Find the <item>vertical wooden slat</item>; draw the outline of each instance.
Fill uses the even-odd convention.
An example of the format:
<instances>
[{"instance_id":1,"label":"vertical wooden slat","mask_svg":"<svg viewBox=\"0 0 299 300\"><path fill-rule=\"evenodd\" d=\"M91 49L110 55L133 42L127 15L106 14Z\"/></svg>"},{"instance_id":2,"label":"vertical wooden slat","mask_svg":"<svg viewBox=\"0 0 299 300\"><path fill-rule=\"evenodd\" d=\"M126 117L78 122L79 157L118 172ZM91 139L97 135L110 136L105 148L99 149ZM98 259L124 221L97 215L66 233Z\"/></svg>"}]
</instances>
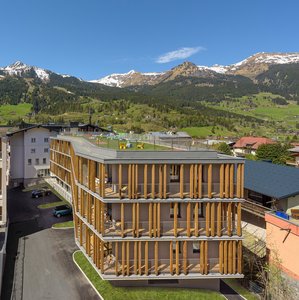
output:
<instances>
[{"instance_id":1,"label":"vertical wooden slat","mask_svg":"<svg viewBox=\"0 0 299 300\"><path fill-rule=\"evenodd\" d=\"M132 203L134 204L131 204L132 210L132 229L133 237L137 236L136 235L136 211L135 206L136 208L136 203Z\"/></svg>"},{"instance_id":2,"label":"vertical wooden slat","mask_svg":"<svg viewBox=\"0 0 299 300\"><path fill-rule=\"evenodd\" d=\"M115 242L115 275L118 276L118 242Z\"/></svg>"},{"instance_id":3,"label":"vertical wooden slat","mask_svg":"<svg viewBox=\"0 0 299 300\"><path fill-rule=\"evenodd\" d=\"M138 243L138 261L139 269L138 267L139 273L139 275L142 275L142 243L140 240Z\"/></svg>"},{"instance_id":4,"label":"vertical wooden slat","mask_svg":"<svg viewBox=\"0 0 299 300\"><path fill-rule=\"evenodd\" d=\"M122 244L122 275L125 276L125 246L126 242L123 241Z\"/></svg>"},{"instance_id":5,"label":"vertical wooden slat","mask_svg":"<svg viewBox=\"0 0 299 300\"><path fill-rule=\"evenodd\" d=\"M187 205L186 214L187 212L187 236L190 237L191 225L190 219L191 209L191 203L189 202L185 205Z\"/></svg>"},{"instance_id":6,"label":"vertical wooden slat","mask_svg":"<svg viewBox=\"0 0 299 300\"><path fill-rule=\"evenodd\" d=\"M204 241L200 241L200 270L201 274L204 274L204 254L205 256L204 251L204 243L205 243Z\"/></svg>"},{"instance_id":7,"label":"vertical wooden slat","mask_svg":"<svg viewBox=\"0 0 299 300\"><path fill-rule=\"evenodd\" d=\"M101 241L101 272L103 275L104 271L104 242Z\"/></svg>"},{"instance_id":8,"label":"vertical wooden slat","mask_svg":"<svg viewBox=\"0 0 299 300\"><path fill-rule=\"evenodd\" d=\"M232 244L233 249L232 260L232 274L235 274L236 272L236 241L233 241L233 246Z\"/></svg>"},{"instance_id":9,"label":"vertical wooden slat","mask_svg":"<svg viewBox=\"0 0 299 300\"><path fill-rule=\"evenodd\" d=\"M230 170L229 171L229 167L230 169L229 164L225 164L225 198L228 198L229 196L229 172Z\"/></svg>"},{"instance_id":10,"label":"vertical wooden slat","mask_svg":"<svg viewBox=\"0 0 299 300\"><path fill-rule=\"evenodd\" d=\"M126 243L126 260L127 272L127 276L131 275L130 274L130 248L129 250L130 246L130 242L128 240Z\"/></svg>"},{"instance_id":11,"label":"vertical wooden slat","mask_svg":"<svg viewBox=\"0 0 299 300\"><path fill-rule=\"evenodd\" d=\"M139 233L140 229L139 231L140 214L140 203L138 203L140 202L136 203L136 236L139 237Z\"/></svg>"},{"instance_id":12,"label":"vertical wooden slat","mask_svg":"<svg viewBox=\"0 0 299 300\"><path fill-rule=\"evenodd\" d=\"M139 191L138 176L138 167L139 167L137 163L135 166L135 198L138 199L139 195Z\"/></svg>"},{"instance_id":13,"label":"vertical wooden slat","mask_svg":"<svg viewBox=\"0 0 299 300\"><path fill-rule=\"evenodd\" d=\"M158 241L155 241L154 248L155 246L154 253L155 269L155 275L158 275Z\"/></svg>"},{"instance_id":14,"label":"vertical wooden slat","mask_svg":"<svg viewBox=\"0 0 299 300\"><path fill-rule=\"evenodd\" d=\"M220 167L220 176L219 183L220 181L219 194L220 198L223 198L224 188L224 164L221 164Z\"/></svg>"},{"instance_id":15,"label":"vertical wooden slat","mask_svg":"<svg viewBox=\"0 0 299 300\"><path fill-rule=\"evenodd\" d=\"M237 164L237 195L236 195L239 199L241 196L241 164Z\"/></svg>"},{"instance_id":16,"label":"vertical wooden slat","mask_svg":"<svg viewBox=\"0 0 299 300\"><path fill-rule=\"evenodd\" d=\"M206 236L210 236L210 202L207 202L206 205Z\"/></svg>"},{"instance_id":17,"label":"vertical wooden slat","mask_svg":"<svg viewBox=\"0 0 299 300\"><path fill-rule=\"evenodd\" d=\"M221 210L222 203L220 202L218 202L217 205L217 236L221 237L219 236L223 235L221 234L222 226L222 221L221 212L222 208Z\"/></svg>"},{"instance_id":18,"label":"vertical wooden slat","mask_svg":"<svg viewBox=\"0 0 299 300\"><path fill-rule=\"evenodd\" d=\"M231 214L232 210L232 202L230 202L228 203L227 218L227 232L230 237L232 234L232 212Z\"/></svg>"},{"instance_id":19,"label":"vertical wooden slat","mask_svg":"<svg viewBox=\"0 0 299 300\"><path fill-rule=\"evenodd\" d=\"M202 198L202 164L199 164L198 167L198 198Z\"/></svg>"},{"instance_id":20,"label":"vertical wooden slat","mask_svg":"<svg viewBox=\"0 0 299 300\"><path fill-rule=\"evenodd\" d=\"M155 166L153 163L152 168L152 183L151 192L151 196L154 200L155 196Z\"/></svg>"},{"instance_id":21,"label":"vertical wooden slat","mask_svg":"<svg viewBox=\"0 0 299 300\"><path fill-rule=\"evenodd\" d=\"M242 274L242 241L238 241L238 257L237 272L240 274Z\"/></svg>"},{"instance_id":22,"label":"vertical wooden slat","mask_svg":"<svg viewBox=\"0 0 299 300\"><path fill-rule=\"evenodd\" d=\"M148 207L149 223L149 237L152 237L152 203L149 203Z\"/></svg>"},{"instance_id":23,"label":"vertical wooden slat","mask_svg":"<svg viewBox=\"0 0 299 300\"><path fill-rule=\"evenodd\" d=\"M223 241L219 241L219 270L220 274L223 274Z\"/></svg>"},{"instance_id":24,"label":"vertical wooden slat","mask_svg":"<svg viewBox=\"0 0 299 300\"><path fill-rule=\"evenodd\" d=\"M241 198L244 198L244 164L243 162L241 169Z\"/></svg>"},{"instance_id":25,"label":"vertical wooden slat","mask_svg":"<svg viewBox=\"0 0 299 300\"><path fill-rule=\"evenodd\" d=\"M223 273L226 274L228 273L228 267L227 269L228 265L227 267L228 253L227 254L228 246L228 242L226 239L224 242L223 249L224 247L223 252L224 250L223 255L224 264L223 267Z\"/></svg>"},{"instance_id":26,"label":"vertical wooden slat","mask_svg":"<svg viewBox=\"0 0 299 300\"><path fill-rule=\"evenodd\" d=\"M215 234L215 202L212 202L211 205L211 234L214 238Z\"/></svg>"},{"instance_id":27,"label":"vertical wooden slat","mask_svg":"<svg viewBox=\"0 0 299 300\"><path fill-rule=\"evenodd\" d=\"M161 165L158 166L159 174L159 198L162 199L163 195L163 168L162 170L163 166Z\"/></svg>"},{"instance_id":28,"label":"vertical wooden slat","mask_svg":"<svg viewBox=\"0 0 299 300\"><path fill-rule=\"evenodd\" d=\"M194 168L193 183L193 190L194 198L198 198L198 165L196 164L194 164Z\"/></svg>"},{"instance_id":29,"label":"vertical wooden slat","mask_svg":"<svg viewBox=\"0 0 299 300\"><path fill-rule=\"evenodd\" d=\"M189 196L190 194L190 198L194 198L194 166L192 163L190 166L190 176L189 183L190 181L189 187L190 191Z\"/></svg>"},{"instance_id":30,"label":"vertical wooden slat","mask_svg":"<svg viewBox=\"0 0 299 300\"><path fill-rule=\"evenodd\" d=\"M229 274L232 274L232 267L233 249L232 242L234 242L230 240L229 242L228 240L228 270Z\"/></svg>"},{"instance_id":31,"label":"vertical wooden slat","mask_svg":"<svg viewBox=\"0 0 299 300\"><path fill-rule=\"evenodd\" d=\"M153 233L154 237L157 237L157 203L154 203L153 206Z\"/></svg>"},{"instance_id":32,"label":"vertical wooden slat","mask_svg":"<svg viewBox=\"0 0 299 300\"><path fill-rule=\"evenodd\" d=\"M182 163L180 166L180 198L183 199L184 197L184 166Z\"/></svg>"},{"instance_id":33,"label":"vertical wooden slat","mask_svg":"<svg viewBox=\"0 0 299 300\"><path fill-rule=\"evenodd\" d=\"M180 272L179 267L179 241L174 242L176 243L176 275L179 275Z\"/></svg>"},{"instance_id":34,"label":"vertical wooden slat","mask_svg":"<svg viewBox=\"0 0 299 300\"><path fill-rule=\"evenodd\" d=\"M198 211L199 205L199 203L197 202L195 203L194 212L194 233L197 238L199 234L198 222L199 224L198 220L199 222L198 218L198 214L199 210Z\"/></svg>"},{"instance_id":35,"label":"vertical wooden slat","mask_svg":"<svg viewBox=\"0 0 299 300\"><path fill-rule=\"evenodd\" d=\"M177 219L178 211L178 204L176 201L174 204L174 236L177 237L177 221L178 217Z\"/></svg>"},{"instance_id":36,"label":"vertical wooden slat","mask_svg":"<svg viewBox=\"0 0 299 300\"><path fill-rule=\"evenodd\" d=\"M121 234L123 238L125 233L124 214L124 203L121 203Z\"/></svg>"},{"instance_id":37,"label":"vertical wooden slat","mask_svg":"<svg viewBox=\"0 0 299 300\"><path fill-rule=\"evenodd\" d=\"M170 274L173 275L173 243L171 240L169 243L169 249L170 265Z\"/></svg>"},{"instance_id":38,"label":"vertical wooden slat","mask_svg":"<svg viewBox=\"0 0 299 300\"><path fill-rule=\"evenodd\" d=\"M212 198L212 164L208 164L208 197L211 198Z\"/></svg>"},{"instance_id":39,"label":"vertical wooden slat","mask_svg":"<svg viewBox=\"0 0 299 300\"><path fill-rule=\"evenodd\" d=\"M157 203L157 236L160 237L161 233L161 209L160 207L161 203Z\"/></svg>"},{"instance_id":40,"label":"vertical wooden slat","mask_svg":"<svg viewBox=\"0 0 299 300\"><path fill-rule=\"evenodd\" d=\"M233 198L234 196L234 164L231 164L230 167L230 198Z\"/></svg>"},{"instance_id":41,"label":"vertical wooden slat","mask_svg":"<svg viewBox=\"0 0 299 300\"><path fill-rule=\"evenodd\" d=\"M186 239L183 243L183 264L184 274L187 275L187 243Z\"/></svg>"},{"instance_id":42,"label":"vertical wooden slat","mask_svg":"<svg viewBox=\"0 0 299 300\"><path fill-rule=\"evenodd\" d=\"M148 275L148 241L146 241L145 244L145 274Z\"/></svg>"},{"instance_id":43,"label":"vertical wooden slat","mask_svg":"<svg viewBox=\"0 0 299 300\"><path fill-rule=\"evenodd\" d=\"M131 197L134 199L136 198L135 195L135 164L132 164L131 167L131 187L132 193Z\"/></svg>"},{"instance_id":44,"label":"vertical wooden slat","mask_svg":"<svg viewBox=\"0 0 299 300\"><path fill-rule=\"evenodd\" d=\"M166 199L167 197L167 166L168 165L164 164L163 180L163 198Z\"/></svg>"},{"instance_id":45,"label":"vertical wooden slat","mask_svg":"<svg viewBox=\"0 0 299 300\"><path fill-rule=\"evenodd\" d=\"M205 241L205 251L204 249L205 257L205 264L204 262L205 270L205 274L208 274L209 273L209 269L208 256L208 241Z\"/></svg>"},{"instance_id":46,"label":"vertical wooden slat","mask_svg":"<svg viewBox=\"0 0 299 300\"><path fill-rule=\"evenodd\" d=\"M130 163L128 166L128 198L131 199L132 197L132 166Z\"/></svg>"},{"instance_id":47,"label":"vertical wooden slat","mask_svg":"<svg viewBox=\"0 0 299 300\"><path fill-rule=\"evenodd\" d=\"M241 203L240 201L237 205L237 235L240 236L242 235L241 218Z\"/></svg>"},{"instance_id":48,"label":"vertical wooden slat","mask_svg":"<svg viewBox=\"0 0 299 300\"><path fill-rule=\"evenodd\" d=\"M148 195L147 182L148 166L146 163L144 166L144 197L146 200Z\"/></svg>"},{"instance_id":49,"label":"vertical wooden slat","mask_svg":"<svg viewBox=\"0 0 299 300\"><path fill-rule=\"evenodd\" d=\"M135 241L134 242L134 274L137 275L138 267L138 245L137 243L139 242Z\"/></svg>"}]
</instances>

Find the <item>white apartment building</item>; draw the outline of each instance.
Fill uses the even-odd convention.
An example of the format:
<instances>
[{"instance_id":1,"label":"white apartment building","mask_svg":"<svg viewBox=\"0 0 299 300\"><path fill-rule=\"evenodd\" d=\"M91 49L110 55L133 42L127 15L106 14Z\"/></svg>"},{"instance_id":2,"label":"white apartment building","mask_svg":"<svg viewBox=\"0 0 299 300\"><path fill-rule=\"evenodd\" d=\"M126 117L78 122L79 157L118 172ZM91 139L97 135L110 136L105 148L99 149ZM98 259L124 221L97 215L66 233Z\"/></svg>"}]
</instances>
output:
<instances>
[{"instance_id":1,"label":"white apartment building","mask_svg":"<svg viewBox=\"0 0 299 300\"><path fill-rule=\"evenodd\" d=\"M10 186L17 186L21 184L27 185L38 180L39 178L49 176L49 169L50 165L49 160L49 155L50 151L49 146L50 137L55 137L61 129L61 126L49 125L36 125L25 128L7 134L9 139L10 147L11 166L10 171Z\"/></svg>"}]
</instances>

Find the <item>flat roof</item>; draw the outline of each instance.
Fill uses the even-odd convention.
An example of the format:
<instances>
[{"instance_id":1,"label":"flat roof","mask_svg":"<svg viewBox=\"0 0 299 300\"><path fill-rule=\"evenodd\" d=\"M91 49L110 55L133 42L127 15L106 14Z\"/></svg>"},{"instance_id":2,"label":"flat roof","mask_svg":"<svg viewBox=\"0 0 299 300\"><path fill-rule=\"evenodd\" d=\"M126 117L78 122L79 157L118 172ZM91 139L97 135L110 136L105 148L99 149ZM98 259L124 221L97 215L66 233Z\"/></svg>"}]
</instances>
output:
<instances>
[{"instance_id":1,"label":"flat roof","mask_svg":"<svg viewBox=\"0 0 299 300\"><path fill-rule=\"evenodd\" d=\"M178 164L183 160L189 163L196 163L200 160L203 160L207 163L219 162L228 163L234 163L243 162L243 159L221 154L216 151L207 149L197 150L187 150L187 151L168 149L170 150L124 150L126 151L105 148L96 145L81 137L76 136L58 135L60 136L50 138L52 139L68 141L72 143L75 153L80 156L101 162L112 163L122 162L131 163L137 162L140 163L157 163L157 160L162 163L174 163Z\"/></svg>"},{"instance_id":2,"label":"flat roof","mask_svg":"<svg viewBox=\"0 0 299 300\"><path fill-rule=\"evenodd\" d=\"M244 180L244 186L245 188L259 193L276 199L282 199L290 197L299 194L299 168L297 168L281 165L274 164L269 162L257 161L246 160L245 163Z\"/></svg>"}]
</instances>

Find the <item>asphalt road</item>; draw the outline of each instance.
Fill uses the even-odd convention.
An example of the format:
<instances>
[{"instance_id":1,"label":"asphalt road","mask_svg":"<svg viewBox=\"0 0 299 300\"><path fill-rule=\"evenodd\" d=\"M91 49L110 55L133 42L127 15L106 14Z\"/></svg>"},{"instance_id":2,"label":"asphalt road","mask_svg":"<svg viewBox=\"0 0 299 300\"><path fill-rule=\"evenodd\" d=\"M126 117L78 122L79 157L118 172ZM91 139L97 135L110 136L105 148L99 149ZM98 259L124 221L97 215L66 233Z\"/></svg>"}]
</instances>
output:
<instances>
[{"instance_id":1,"label":"asphalt road","mask_svg":"<svg viewBox=\"0 0 299 300\"><path fill-rule=\"evenodd\" d=\"M59 200L55 195L52 195L37 199L32 199L30 192L25 193L18 189L9 190L8 197L8 213L10 221L7 245L7 253L2 290L1 299L5 300L11 299L11 295L15 299L31 300L50 299L100 299L85 278L72 261L72 254L77 248L74 241L73 230L57 230L51 229L52 224L59 222L64 222L70 220L71 216L66 216L59 219L52 216L52 209L41 210L36 207L40 204L50 202L55 202Z\"/></svg>"}]
</instances>

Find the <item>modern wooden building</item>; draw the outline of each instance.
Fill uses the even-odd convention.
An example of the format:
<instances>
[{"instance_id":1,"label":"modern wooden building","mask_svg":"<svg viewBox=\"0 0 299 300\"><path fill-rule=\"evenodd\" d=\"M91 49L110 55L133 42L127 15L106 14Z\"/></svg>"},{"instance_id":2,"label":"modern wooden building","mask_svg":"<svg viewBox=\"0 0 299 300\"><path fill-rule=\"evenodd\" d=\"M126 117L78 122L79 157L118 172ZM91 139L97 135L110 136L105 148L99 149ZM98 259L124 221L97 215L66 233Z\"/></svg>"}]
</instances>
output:
<instances>
[{"instance_id":1,"label":"modern wooden building","mask_svg":"<svg viewBox=\"0 0 299 300\"><path fill-rule=\"evenodd\" d=\"M220 154L214 151L205 150L199 151L174 151L116 150L98 147L79 137L59 136L50 140L50 172L60 184L71 192L74 216L76 243L93 265L102 278L121 285L150 285L157 284L204 287L218 290L220 278L242 278L242 249L241 204L243 200L244 170L244 160Z\"/></svg>"}]
</instances>

